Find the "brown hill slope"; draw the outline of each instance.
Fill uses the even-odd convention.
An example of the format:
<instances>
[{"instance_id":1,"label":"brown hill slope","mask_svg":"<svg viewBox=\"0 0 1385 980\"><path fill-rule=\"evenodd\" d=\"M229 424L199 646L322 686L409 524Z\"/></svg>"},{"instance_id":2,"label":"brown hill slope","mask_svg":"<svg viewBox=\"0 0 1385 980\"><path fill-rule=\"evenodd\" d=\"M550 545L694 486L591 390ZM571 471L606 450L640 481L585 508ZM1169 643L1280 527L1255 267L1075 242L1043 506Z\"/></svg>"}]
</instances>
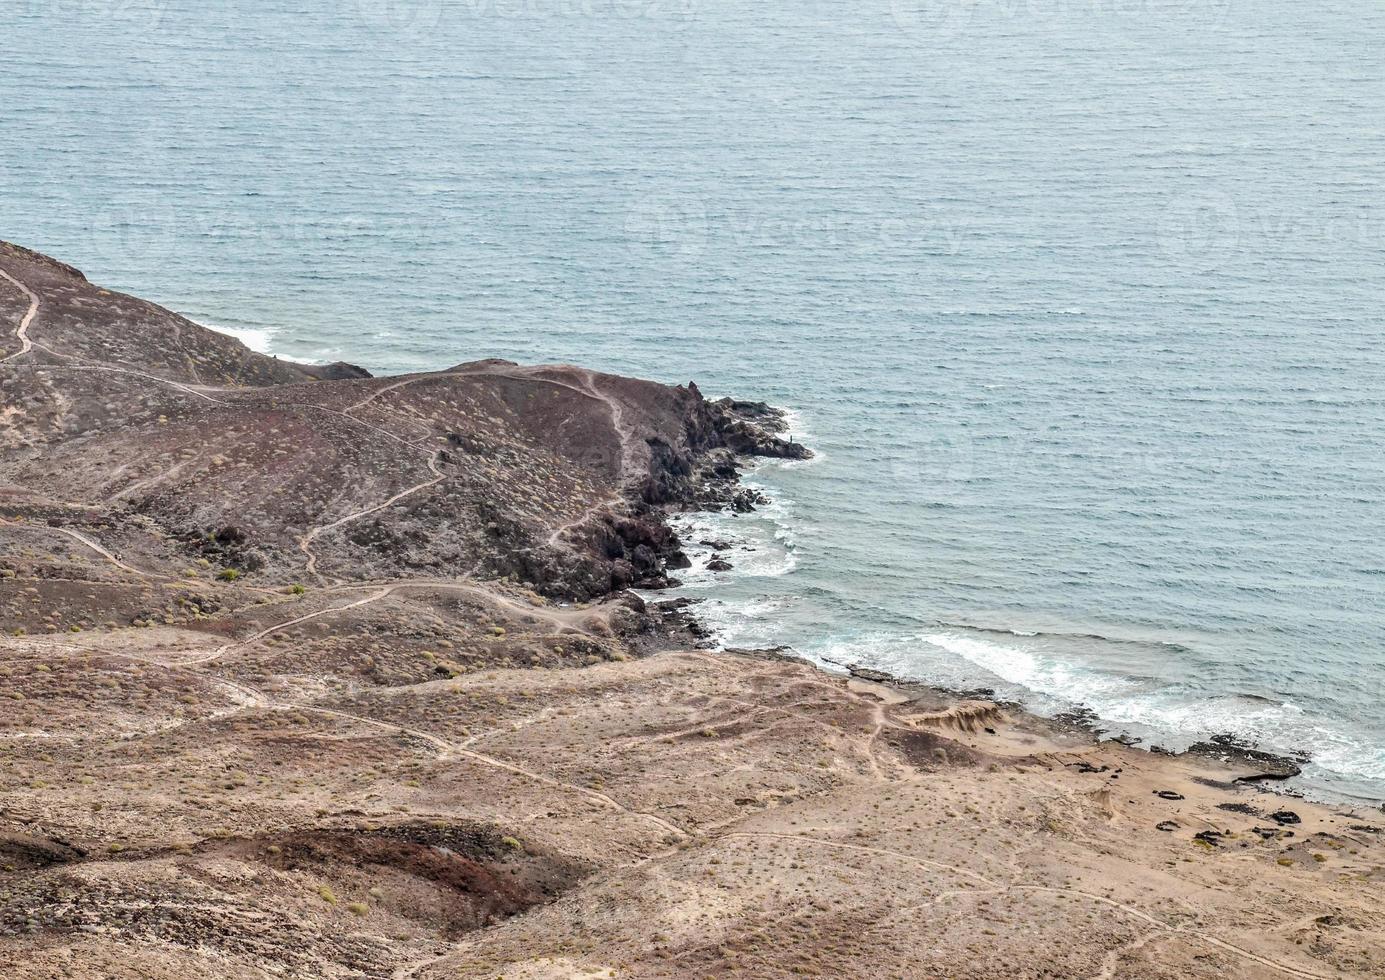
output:
<instances>
[{"instance_id":1,"label":"brown hill slope","mask_svg":"<svg viewBox=\"0 0 1385 980\"><path fill-rule=\"evenodd\" d=\"M309 369L268 359L148 304L96 290L72 269L15 248L0 248L0 806L0 976L17 980L712 977L1105 978L1240 980L1385 976L1385 822L1375 813L1282 800L1207 758L1171 759L1092 739L990 703L962 703L928 688L834 677L784 657L665 648L641 600L604 594L629 580L657 580L675 547L657 507L728 503L737 452L787 453L762 405L707 403L698 392L560 367L528 368L491 360L406 378L315 380Z\"/></svg>"},{"instance_id":2,"label":"brown hill slope","mask_svg":"<svg viewBox=\"0 0 1385 980\"><path fill-rule=\"evenodd\" d=\"M676 388L564 366L532 368L491 359L435 373L378 379L340 365L326 383L310 368L270 358L154 305L94 287L77 270L13 246L0 246L0 311L23 323L8 337L0 447L6 451L0 474L16 503L71 503L67 521L97 537L108 524L121 525L127 549L146 554L165 575L203 558L266 585L354 580L406 575L510 577L553 595L592 597L658 577L674 543L647 505L692 501L695 470L711 459L724 466L728 446L770 453L796 451L766 434L758 445L740 438L743 421L704 400L694 386Z\"/></svg>"}]
</instances>

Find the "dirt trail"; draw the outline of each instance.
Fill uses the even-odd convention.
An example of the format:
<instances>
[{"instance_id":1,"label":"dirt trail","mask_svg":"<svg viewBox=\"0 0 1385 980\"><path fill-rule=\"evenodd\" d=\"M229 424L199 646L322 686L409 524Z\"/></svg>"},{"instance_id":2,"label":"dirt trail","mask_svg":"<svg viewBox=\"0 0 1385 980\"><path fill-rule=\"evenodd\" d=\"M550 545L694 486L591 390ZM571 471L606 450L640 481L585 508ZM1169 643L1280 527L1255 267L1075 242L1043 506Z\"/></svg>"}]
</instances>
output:
<instances>
[{"instance_id":1,"label":"dirt trail","mask_svg":"<svg viewBox=\"0 0 1385 980\"><path fill-rule=\"evenodd\" d=\"M208 663L217 659L232 649L255 642L273 633L327 614L345 611L382 599L394 589L383 589L367 597L339 606L333 606L297 617L261 630L244 639L229 642L200 657L179 662L178 666L190 666Z\"/></svg>"},{"instance_id":2,"label":"dirt trail","mask_svg":"<svg viewBox=\"0 0 1385 980\"><path fill-rule=\"evenodd\" d=\"M305 556L307 573L322 581L311 545L321 534L366 516L436 484L446 478L438 468L440 454L373 423L354 417L351 413L389 392L429 379L487 374L534 380L564 388L603 403L609 413L614 431L620 443L618 480L625 481L635 469L634 455L635 437L618 400L599 389L594 371L564 366L583 379L580 385L545 376L545 369L504 368L500 366L488 366L476 371L430 373L408 378L378 388L342 410L306 403L290 403L278 407L323 412L374 432L410 449L429 453L428 466L436 478L411 487L380 504L360 510L330 523L313 528L298 542ZM227 393L234 389L205 386L196 387L142 371L89 362L75 355L65 354L30 340L28 331L41 306L39 295L3 269L0 275L23 292L29 300L29 308L15 331L22 349L0 359L2 364L36 348L71 362L64 367L69 370L95 371L129 376L156 383L216 405L235 404L210 392ZM555 547L568 532L589 520L594 513L621 505L625 498L617 494L594 505L576 519L555 529L546 541ZM137 484L117 496L124 496L143 484ZM157 475L143 482L157 481Z\"/></svg>"},{"instance_id":3,"label":"dirt trail","mask_svg":"<svg viewBox=\"0 0 1385 980\"><path fill-rule=\"evenodd\" d=\"M557 627L575 628L587 632L583 627L585 621L598 614L590 609L558 609L530 606L503 595L482 585L443 580L406 580L402 581L365 583L346 587L341 591L371 588L377 589L371 594L347 603L326 607L262 629L245 638L228 642L199 657L178 662L179 666L201 665L214 661L233 649L253 643L276 632L323 616L344 612L382 600L393 594L410 589L443 589L463 592L510 611L519 616L546 621Z\"/></svg>"},{"instance_id":4,"label":"dirt trail","mask_svg":"<svg viewBox=\"0 0 1385 980\"><path fill-rule=\"evenodd\" d=\"M791 833L736 828L752 815L737 816L725 832L719 826L691 832L654 813L633 808L598 790L564 781L514 762L476 751L469 742L459 743L428 731L312 703L273 700L258 690L198 670L189 671L223 687L240 706L189 722L203 724L247 709L292 710L336 718L409 739L437 751L439 760L464 759L527 779L566 794L575 794L602 807L646 822L685 845L691 840L710 845L738 840L772 840L874 855L963 879L960 887L948 887L918 906L893 911L892 916L919 910L962 896L1001 896L1024 892L1068 896L1137 920L1143 927L1140 936L1106 955L1096 979L1107 980L1118 975L1122 958L1161 938L1179 938L1202 943L1276 973L1308 980L1329 980L1328 976L1261 954L1197 927L1169 925L1151 912L1092 891L1011 880L893 848L820 837L811 826ZM533 616L567 619L588 611L534 609L479 585L455 582L412 581L380 585L369 594L348 602L300 615L259 630L244 639L224 644L204 657L170 663L130 654L106 654L182 670L204 665L233 648L253 642L272 633L315 618L360 607L409 588L454 588L478 595ZM447 960L458 951L455 947L440 955L401 966L396 976L409 976ZM624 867L646 866L680 852L680 846L667 846ZM53 648L74 652L80 649L63 642ZM686 654L689 659L707 659L703 654ZM889 722L877 716L874 723ZM875 778L887 782L878 771ZM783 709L761 706L766 711Z\"/></svg>"},{"instance_id":5,"label":"dirt trail","mask_svg":"<svg viewBox=\"0 0 1385 980\"><path fill-rule=\"evenodd\" d=\"M446 479L446 474L439 469L440 451L436 451L431 454L427 464L430 471L435 474L433 479L422 482L397 493L381 503L357 511L324 525L320 525L309 530L299 541L299 548L307 558L306 571L320 581L324 579L317 570L317 558L311 547L312 542L321 535L345 524L353 522L390 506L405 498L434 486Z\"/></svg>"},{"instance_id":6,"label":"dirt trail","mask_svg":"<svg viewBox=\"0 0 1385 980\"><path fill-rule=\"evenodd\" d=\"M104 502L109 505L126 497L150 488L163 482L174 478L180 474L194 462L199 461L202 457L198 456L193 459L184 460L152 475L136 481L107 497ZM123 473L124 467L110 476L112 481Z\"/></svg>"},{"instance_id":7,"label":"dirt trail","mask_svg":"<svg viewBox=\"0 0 1385 980\"><path fill-rule=\"evenodd\" d=\"M410 582L391 585L352 602L315 611L266 627L243 639L229 642L199 657L173 662L132 654L90 650L69 644L61 645L64 651L107 656L150 664L173 670L194 673L239 695L244 706L270 710L299 710L358 722L368 726L408 736L434 747L443 759L461 757L529 779L562 791L576 793L605 807L649 822L679 839L685 839L690 835L681 828L659 816L628 808L607 794L579 785L567 783L527 768L465 747L428 732L348 712L306 703L273 701L260 691L193 668L211 663L231 650L254 642L277 631L326 615L345 611L378 601L400 590L414 587L459 589L512 608L523 614L563 621L588 611L574 610L556 611L528 607L478 586L455 583L426 583Z\"/></svg>"},{"instance_id":8,"label":"dirt trail","mask_svg":"<svg viewBox=\"0 0 1385 980\"><path fill-rule=\"evenodd\" d=\"M583 625L593 617L601 615L601 610L594 608L535 606L510 597L483 584L464 580L442 579L400 579L341 585L329 588L329 592L357 590L387 585L386 594L415 588L424 589L440 589L463 592L506 610L521 618L531 618L548 622L557 628L573 628L588 632ZM381 594L369 599L374 601L385 596Z\"/></svg>"},{"instance_id":9,"label":"dirt trail","mask_svg":"<svg viewBox=\"0 0 1385 980\"><path fill-rule=\"evenodd\" d=\"M76 540L96 552L121 569L143 577L162 578L162 576L146 572L129 565L94 540L74 530L63 528L52 528L56 532Z\"/></svg>"},{"instance_id":10,"label":"dirt trail","mask_svg":"<svg viewBox=\"0 0 1385 980\"><path fill-rule=\"evenodd\" d=\"M38 295L21 282L0 268L0 276L15 286L25 294L29 301L29 306L17 327L15 335L21 345L20 350L0 359L0 363L5 363L19 357L33 349L34 343L28 338L28 331L40 308L40 301Z\"/></svg>"},{"instance_id":11,"label":"dirt trail","mask_svg":"<svg viewBox=\"0 0 1385 980\"><path fill-rule=\"evenodd\" d=\"M124 562L106 548L84 534L68 528L24 524L18 521L10 521L0 518L0 526L8 529L44 533L59 534L74 540L95 552L120 569L144 578L167 579L168 577L136 568Z\"/></svg>"},{"instance_id":12,"label":"dirt trail","mask_svg":"<svg viewBox=\"0 0 1385 980\"><path fill-rule=\"evenodd\" d=\"M509 368L502 366L488 366L475 371L430 373L404 379L376 389L339 412L319 406L308 406L333 413L385 434L417 450L422 448L372 424L356 418L350 414L389 393L424 381L480 375L490 375L537 381L566 389L603 403L609 413L613 429L620 444L618 482L624 482L635 469L634 450L636 439L633 429L625 420L624 411L618 400L601 391L597 385L594 371L568 366L562 367L579 373L583 380L582 385L575 385L544 375L548 368ZM379 505L359 511L326 525L312 529L298 543L307 559L306 572L322 580L310 544L321 534L372 513L440 482L443 477L437 468L438 452L430 456L429 467L439 478L412 487ZM618 493L596 503L577 518L555 529L546 540L548 547L557 546L569 531L587 522L598 512L618 507L625 502L624 496Z\"/></svg>"},{"instance_id":13,"label":"dirt trail","mask_svg":"<svg viewBox=\"0 0 1385 980\"><path fill-rule=\"evenodd\" d=\"M547 376L546 372L553 370L553 366L541 366L533 368L490 366L473 373L485 374L538 381L569 390L602 403L608 412L613 430L620 445L616 482L619 487L630 480L637 467L634 455L636 436L633 429L625 420L624 411L618 400L600 390L595 379L595 371L570 365L559 365L558 369L573 371L584 379L580 386ZM595 503L575 519L555 529L546 540L548 547L558 546L568 532L588 522L597 513L607 510L618 509L627 502L623 493L618 492Z\"/></svg>"},{"instance_id":14,"label":"dirt trail","mask_svg":"<svg viewBox=\"0 0 1385 980\"><path fill-rule=\"evenodd\" d=\"M626 421L623 407L618 399L612 397L599 389L595 379L595 372L589 369L582 369L583 382L587 393L605 404L610 414L612 425L621 447L618 478L623 482L631 478L636 468L634 450L637 440L633 427Z\"/></svg>"},{"instance_id":15,"label":"dirt trail","mask_svg":"<svg viewBox=\"0 0 1385 980\"><path fill-rule=\"evenodd\" d=\"M458 745L432 733L356 714L309 704L290 702L267 702L263 706L272 709L302 711L357 722L368 726L415 739L431 746L436 750L440 761L459 757L469 759L482 765L511 773L563 792L574 793L614 811L654 824L666 833L684 841L689 837L687 832L657 815L629 808L604 793L582 786L564 782L515 764Z\"/></svg>"},{"instance_id":16,"label":"dirt trail","mask_svg":"<svg viewBox=\"0 0 1385 980\"><path fill-rule=\"evenodd\" d=\"M201 657L177 662L169 662L133 654L93 651L66 643L60 648L67 652L114 657L196 674L239 695L243 706L267 710L295 710L353 721L378 729L407 736L429 745L439 752L439 759L464 758L523 777L561 791L578 794L605 807L651 823L679 839L685 839L690 835L678 826L656 815L632 809L604 793L582 786L564 782L522 766L470 749L429 732L353 713L302 702L274 701L258 690L205 672L190 670L215 660L233 648L251 643L272 633L329 613L340 612L376 601L406 586L391 586L354 602L309 613L264 629L245 639L228 643ZM194 723L202 723L208 719L196 719ZM235 711L219 713L218 718Z\"/></svg>"},{"instance_id":17,"label":"dirt trail","mask_svg":"<svg viewBox=\"0 0 1385 980\"><path fill-rule=\"evenodd\" d=\"M63 535L80 543L120 569L141 577L159 582L184 584L186 580L174 575L145 571L128 564L91 537L69 528L29 524L18 521L9 521L0 516L0 528L14 530ZM280 590L262 587L245 586L247 591L267 595L280 595ZM69 506L99 509L91 505L69 504Z\"/></svg>"},{"instance_id":18,"label":"dirt trail","mask_svg":"<svg viewBox=\"0 0 1385 980\"><path fill-rule=\"evenodd\" d=\"M430 373L412 377L375 389L366 396L342 410L345 415L364 407L379 397L397 389L409 386L417 382L438 378L455 377L460 375L445 373Z\"/></svg>"},{"instance_id":19,"label":"dirt trail","mask_svg":"<svg viewBox=\"0 0 1385 980\"><path fill-rule=\"evenodd\" d=\"M144 372L131 369L113 367L108 365L87 363L76 356L59 352L40 344L34 344L35 347L55 356L79 362L80 363L63 365L65 370L82 370L127 375L161 384L190 395L217 405L227 405L231 403L208 394L204 391L185 384ZM212 392L225 389L211 388Z\"/></svg>"},{"instance_id":20,"label":"dirt trail","mask_svg":"<svg viewBox=\"0 0 1385 980\"><path fill-rule=\"evenodd\" d=\"M626 421L623 407L618 400L602 390L596 382L596 371L565 364L528 367L491 365L470 373L493 375L541 382L572 391L583 396L603 403L609 414L613 430L620 445L620 454L617 481L623 482L629 479L636 470L635 450L639 442L633 427ZM555 370L570 371L582 379L581 384L574 384L549 376Z\"/></svg>"},{"instance_id":21,"label":"dirt trail","mask_svg":"<svg viewBox=\"0 0 1385 980\"><path fill-rule=\"evenodd\" d=\"M412 737L425 742L438 750L440 759L462 757L515 774L558 790L575 793L618 812L645 820L680 839L685 839L689 836L687 832L657 815L630 809L604 793L582 786L561 781L521 766L461 746L431 733L355 714L308 704L282 702L272 705L278 708L293 709L356 721L374 727Z\"/></svg>"}]
</instances>

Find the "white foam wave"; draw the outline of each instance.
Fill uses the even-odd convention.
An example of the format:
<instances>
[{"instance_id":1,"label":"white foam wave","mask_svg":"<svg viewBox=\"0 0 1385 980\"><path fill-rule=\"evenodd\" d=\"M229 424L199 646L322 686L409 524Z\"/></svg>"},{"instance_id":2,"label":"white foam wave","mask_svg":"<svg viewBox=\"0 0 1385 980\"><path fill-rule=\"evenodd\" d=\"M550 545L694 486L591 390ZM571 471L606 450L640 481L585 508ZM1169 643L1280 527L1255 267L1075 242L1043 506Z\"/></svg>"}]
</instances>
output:
<instances>
[{"instance_id":1,"label":"white foam wave","mask_svg":"<svg viewBox=\"0 0 1385 980\"><path fill-rule=\"evenodd\" d=\"M1312 769L1360 779L1385 780L1385 746L1371 744L1323 719L1310 717L1299 705L1226 695L1195 695L1180 685L1158 684L1116 675L1047 655L1039 646L1025 647L1023 631L1013 631L1016 642L999 642L954 631L936 631L919 636L920 641L979 668L1001 681L1040 698L1021 697L1040 712L1080 705L1090 708L1106 723L1179 750L1210 735L1230 732L1277 752L1309 751ZM912 672L916 675L921 655L916 649L912 657L896 657L891 669L910 674L909 660L916 662Z\"/></svg>"},{"instance_id":2,"label":"white foam wave","mask_svg":"<svg viewBox=\"0 0 1385 980\"><path fill-rule=\"evenodd\" d=\"M758 467L796 469L818 464L827 459L827 454L816 445L816 440L806 421L805 415L799 409L781 408L787 428L780 437L808 446L813 454L810 458L799 460L777 459L768 459L758 462Z\"/></svg>"},{"instance_id":3,"label":"white foam wave","mask_svg":"<svg viewBox=\"0 0 1385 980\"><path fill-rule=\"evenodd\" d=\"M777 578L790 572L798 564L791 532L769 516L759 517L757 513L737 516L715 512L676 515L670 520L692 564L690 568L675 573L685 588L706 589L732 578ZM733 566L729 572L715 572L705 567L715 553ZM730 546L720 551L703 541L724 543Z\"/></svg>"},{"instance_id":4,"label":"white foam wave","mask_svg":"<svg viewBox=\"0 0 1385 980\"><path fill-rule=\"evenodd\" d=\"M745 488L761 492L768 498L751 512L694 512L670 516L670 523L678 535L692 566L674 573L681 584L676 592L700 598L696 614L720 646L765 646L777 643L784 624L783 610L796 600L786 592L745 594L750 589L773 588L768 582L791 573L798 564L792 500L783 494L756 481L745 480ZM716 572L706 567L714 555L731 564L730 570Z\"/></svg>"},{"instance_id":5,"label":"white foam wave","mask_svg":"<svg viewBox=\"0 0 1385 980\"><path fill-rule=\"evenodd\" d=\"M232 326L211 323L204 320L193 320L199 325L218 333L231 336L242 342L253 351L263 354L273 354L272 345L276 330L270 327Z\"/></svg>"},{"instance_id":6,"label":"white foam wave","mask_svg":"<svg viewBox=\"0 0 1385 980\"><path fill-rule=\"evenodd\" d=\"M828 667L854 662L951 689L990 687L1044 715L1083 706L1095 712L1107 726L1177 750L1221 732L1231 732L1276 752L1308 751L1314 760L1305 769L1308 777L1385 781L1385 745L1369 744L1329 718L1310 717L1299 705L1197 691L1195 685L1120 672L1124 657L1094 649L1091 664L1071 648L1072 642L1102 642L1100 637L1064 636L1061 643L1028 629L983 629L943 625L927 632L880 632L825 639L817 644L794 640L797 651ZM704 599L697 612L722 646L757 646L779 642L783 619L798 599L785 595L743 594L755 577L783 577L797 565L794 502L779 490L775 476L779 469L804 465L799 461L759 460L744 485L764 493L770 501L746 516L721 513L682 515L674 520L694 567L677 574L685 588ZM718 574L704 568L713 551L703 540L729 543L723 554L734 570ZM789 410L785 419L795 439L811 446L814 438L801 412Z\"/></svg>"},{"instance_id":7,"label":"white foam wave","mask_svg":"<svg viewBox=\"0 0 1385 980\"><path fill-rule=\"evenodd\" d=\"M831 669L858 664L941 687L959 689L976 686L977 677L973 666L957 658L929 657L921 651L927 647L918 637L880 631L843 637L826 637L818 644L799 651L806 656Z\"/></svg>"},{"instance_id":8,"label":"white foam wave","mask_svg":"<svg viewBox=\"0 0 1385 980\"><path fill-rule=\"evenodd\" d=\"M322 365L343 359L344 353L336 348L321 348L308 355L301 351L286 351L276 344L280 334L279 327L272 326L230 325L215 323L189 316L195 322L209 330L236 338L256 353L290 358L298 363Z\"/></svg>"},{"instance_id":9,"label":"white foam wave","mask_svg":"<svg viewBox=\"0 0 1385 980\"><path fill-rule=\"evenodd\" d=\"M1078 703L1088 703L1094 700L1117 700L1138 690L1139 686L1134 680L1081 670L1063 661L1046 657L1017 645L994 642L989 640L944 631L926 634L920 638L925 642L961 657L1002 680L1037 693Z\"/></svg>"}]
</instances>

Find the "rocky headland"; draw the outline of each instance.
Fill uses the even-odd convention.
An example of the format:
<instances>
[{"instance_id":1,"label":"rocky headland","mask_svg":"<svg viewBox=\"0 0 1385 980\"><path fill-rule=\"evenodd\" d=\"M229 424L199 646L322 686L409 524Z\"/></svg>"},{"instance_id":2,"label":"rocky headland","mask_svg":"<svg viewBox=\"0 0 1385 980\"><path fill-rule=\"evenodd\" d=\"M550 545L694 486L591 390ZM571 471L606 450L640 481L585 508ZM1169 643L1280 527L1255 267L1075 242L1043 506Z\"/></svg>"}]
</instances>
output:
<instances>
[{"instance_id":1,"label":"rocky headland","mask_svg":"<svg viewBox=\"0 0 1385 980\"><path fill-rule=\"evenodd\" d=\"M481 360L434 372L377 379L353 365L306 366L264 356L155 305L93 285L71 266L0 243L0 763L0 973L13 978L514 977L1369 977L1385 975L1385 820L1367 808L1320 806L1267 793L1271 761L1217 747L1177 758L1144 752L980 698L963 698L881 676L826 674L784 652L699 650L683 603L647 603L630 590L665 586L687 561L665 515L680 508L754 508L738 476L747 456L805 457L770 406L576 368Z\"/></svg>"}]
</instances>

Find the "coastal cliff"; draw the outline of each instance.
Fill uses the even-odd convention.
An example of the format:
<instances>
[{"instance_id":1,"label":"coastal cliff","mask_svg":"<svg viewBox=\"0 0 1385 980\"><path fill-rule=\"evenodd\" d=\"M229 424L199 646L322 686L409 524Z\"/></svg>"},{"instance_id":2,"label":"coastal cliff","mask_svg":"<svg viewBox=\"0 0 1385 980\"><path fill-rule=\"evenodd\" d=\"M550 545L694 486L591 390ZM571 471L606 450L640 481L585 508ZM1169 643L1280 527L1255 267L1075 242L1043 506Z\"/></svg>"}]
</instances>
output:
<instances>
[{"instance_id":1,"label":"coastal cliff","mask_svg":"<svg viewBox=\"0 0 1385 980\"><path fill-rule=\"evenodd\" d=\"M13 246L2 246L10 316L19 321L33 308L42 327L5 338L7 357L24 363L0 378L7 408L0 438L10 508L76 532L98 528L118 537L132 562L156 574L176 575L187 565L209 560L213 572L262 586L338 583L424 575L507 580L551 598L595 599L634 585L661 584L678 542L660 518L660 508L727 505L736 500L737 456L806 454L727 403L709 403L694 385L673 387L568 366L527 367L491 358L432 373L378 379L351 365L305 366L269 357L157 306L96 287L74 268Z\"/></svg>"},{"instance_id":2,"label":"coastal cliff","mask_svg":"<svg viewBox=\"0 0 1385 980\"><path fill-rule=\"evenodd\" d=\"M1266 793L1255 757L1153 756L991 701L968 700L880 675L834 676L777 652L695 650L678 623L629 590L666 585L685 559L664 515L678 509L755 507L737 478L746 456L806 457L770 406L576 368L475 360L441 371L377 379L352 365L304 366L261 355L158 306L100 288L63 262L0 243L0 704L0 973L13 978L664 977L1368 977L1385 975L1385 820L1365 807L1321 806Z\"/></svg>"}]
</instances>

